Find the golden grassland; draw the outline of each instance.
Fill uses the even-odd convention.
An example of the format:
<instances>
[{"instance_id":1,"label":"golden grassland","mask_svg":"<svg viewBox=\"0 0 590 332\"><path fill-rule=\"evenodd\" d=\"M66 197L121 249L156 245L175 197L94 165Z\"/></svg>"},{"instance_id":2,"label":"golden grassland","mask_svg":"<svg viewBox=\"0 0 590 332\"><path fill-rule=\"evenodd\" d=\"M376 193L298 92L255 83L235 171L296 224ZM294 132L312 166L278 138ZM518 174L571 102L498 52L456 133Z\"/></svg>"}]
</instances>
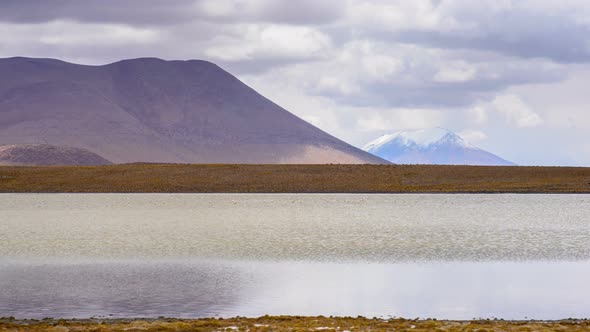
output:
<instances>
[{"instance_id":1,"label":"golden grassland","mask_svg":"<svg viewBox=\"0 0 590 332\"><path fill-rule=\"evenodd\" d=\"M536 321L519 321L485 320L461 321L391 319L387 320L375 318L371 319L360 317L343 317L339 318L329 317L264 316L259 318L204 319L192 320L165 319L149 320L61 320L45 319L40 321L26 320L0 319L0 332L50 331L59 332L92 331L225 331L247 331L251 332L264 331L340 331L410 331L414 332L431 331L475 331L479 332L496 331L590 331L590 320Z\"/></svg>"},{"instance_id":2,"label":"golden grassland","mask_svg":"<svg viewBox=\"0 0 590 332\"><path fill-rule=\"evenodd\" d=\"M19 167L13 166L0 166L0 192L51 192L142 193L419 193L423 192L446 193L590 193L590 168L560 167L501 167L410 165L250 165L142 164L124 164L122 165L96 166Z\"/></svg>"}]
</instances>

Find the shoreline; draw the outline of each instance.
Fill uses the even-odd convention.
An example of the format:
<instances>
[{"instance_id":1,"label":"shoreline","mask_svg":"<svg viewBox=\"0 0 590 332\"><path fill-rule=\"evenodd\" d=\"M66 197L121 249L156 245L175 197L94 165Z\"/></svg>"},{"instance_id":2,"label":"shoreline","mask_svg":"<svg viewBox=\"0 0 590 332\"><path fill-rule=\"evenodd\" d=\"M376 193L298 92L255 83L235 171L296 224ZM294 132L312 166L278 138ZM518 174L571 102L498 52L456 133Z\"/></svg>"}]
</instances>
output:
<instances>
[{"instance_id":1,"label":"shoreline","mask_svg":"<svg viewBox=\"0 0 590 332\"><path fill-rule=\"evenodd\" d=\"M242 317L226 318L178 319L173 318L141 319L109 319L95 318L71 320L47 318L40 320L5 318L0 318L0 331L123 331L127 330L158 331L310 331L429 331L435 330L446 331L584 331L590 330L590 319L538 320L513 320L491 319L455 320L419 319L389 318L391 319L356 317L331 317L319 316L315 317L293 316L264 316L256 318L246 318Z\"/></svg>"},{"instance_id":2,"label":"shoreline","mask_svg":"<svg viewBox=\"0 0 590 332\"><path fill-rule=\"evenodd\" d=\"M590 193L590 168L578 167L471 166L411 165L273 165L231 164L208 165L202 164L123 164L103 166L0 166L0 193L255 193L276 194L280 193L333 194L339 193L346 194L497 194L503 193L538 194L567 194Z\"/></svg>"}]
</instances>

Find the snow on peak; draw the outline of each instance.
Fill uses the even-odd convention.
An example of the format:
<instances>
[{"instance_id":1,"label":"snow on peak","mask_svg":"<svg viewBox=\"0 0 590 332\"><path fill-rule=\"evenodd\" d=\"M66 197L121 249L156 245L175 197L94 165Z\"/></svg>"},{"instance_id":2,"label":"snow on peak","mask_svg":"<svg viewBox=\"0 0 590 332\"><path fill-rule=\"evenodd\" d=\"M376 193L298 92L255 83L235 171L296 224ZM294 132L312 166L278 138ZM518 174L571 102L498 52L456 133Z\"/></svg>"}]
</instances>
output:
<instances>
[{"instance_id":1,"label":"snow on peak","mask_svg":"<svg viewBox=\"0 0 590 332\"><path fill-rule=\"evenodd\" d=\"M415 130L401 131L391 134L384 135L369 143L362 148L368 152L374 151L391 142L395 141L399 144L408 146L413 145L424 148L435 144L448 143L457 145L464 147L472 148L472 146L465 141L458 135L446 129L437 127L438 128L434 128Z\"/></svg>"},{"instance_id":2,"label":"snow on peak","mask_svg":"<svg viewBox=\"0 0 590 332\"><path fill-rule=\"evenodd\" d=\"M471 145L458 135L448 130L441 128L426 129L409 131L402 131L380 137L374 141L364 146L365 150L391 162L398 164L427 164L450 165L514 165L514 164L496 155Z\"/></svg>"}]
</instances>

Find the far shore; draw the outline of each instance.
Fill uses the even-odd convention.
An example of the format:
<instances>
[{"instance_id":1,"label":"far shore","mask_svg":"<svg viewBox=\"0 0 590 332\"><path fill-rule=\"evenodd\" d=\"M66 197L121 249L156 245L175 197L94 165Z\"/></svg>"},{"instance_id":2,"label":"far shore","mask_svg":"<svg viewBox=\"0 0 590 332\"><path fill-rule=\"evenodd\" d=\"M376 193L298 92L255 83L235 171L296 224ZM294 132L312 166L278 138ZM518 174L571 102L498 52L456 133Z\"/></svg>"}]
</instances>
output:
<instances>
[{"instance_id":1,"label":"far shore","mask_svg":"<svg viewBox=\"0 0 590 332\"><path fill-rule=\"evenodd\" d=\"M588 331L590 327L590 320L581 320L571 319L559 321L511 321L482 319L467 321L455 321L428 319L412 319L394 318L390 319L355 317L333 317L266 316L258 318L247 318L239 317L226 319L216 318L185 320L168 318L152 319L97 319L75 320L54 319L32 320L17 320L9 318L0 318L0 331L57 331L61 332L68 331L201 331L349 331L494 331Z\"/></svg>"},{"instance_id":2,"label":"far shore","mask_svg":"<svg viewBox=\"0 0 590 332\"><path fill-rule=\"evenodd\" d=\"M103 166L58 166L36 167L0 166L0 192L5 193L590 193L590 168L576 167L451 166L417 165L273 165L227 164L212 165L198 164L154 164L139 163Z\"/></svg>"}]
</instances>

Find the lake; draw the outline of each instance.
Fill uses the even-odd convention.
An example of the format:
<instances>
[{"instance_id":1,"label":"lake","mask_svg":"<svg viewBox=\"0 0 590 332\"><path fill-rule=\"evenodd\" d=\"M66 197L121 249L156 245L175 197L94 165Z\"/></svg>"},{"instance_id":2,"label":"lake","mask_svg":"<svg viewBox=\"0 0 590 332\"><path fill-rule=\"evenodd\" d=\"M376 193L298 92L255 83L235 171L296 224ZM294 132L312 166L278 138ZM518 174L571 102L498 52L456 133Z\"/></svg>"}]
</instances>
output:
<instances>
[{"instance_id":1,"label":"lake","mask_svg":"<svg viewBox=\"0 0 590 332\"><path fill-rule=\"evenodd\" d=\"M159 317L259 316L266 314L430 317L452 319L491 318L519 319L526 318L549 319L590 316L590 195L436 195L214 194L1 194L0 202L0 315L22 318L64 317Z\"/></svg>"}]
</instances>

